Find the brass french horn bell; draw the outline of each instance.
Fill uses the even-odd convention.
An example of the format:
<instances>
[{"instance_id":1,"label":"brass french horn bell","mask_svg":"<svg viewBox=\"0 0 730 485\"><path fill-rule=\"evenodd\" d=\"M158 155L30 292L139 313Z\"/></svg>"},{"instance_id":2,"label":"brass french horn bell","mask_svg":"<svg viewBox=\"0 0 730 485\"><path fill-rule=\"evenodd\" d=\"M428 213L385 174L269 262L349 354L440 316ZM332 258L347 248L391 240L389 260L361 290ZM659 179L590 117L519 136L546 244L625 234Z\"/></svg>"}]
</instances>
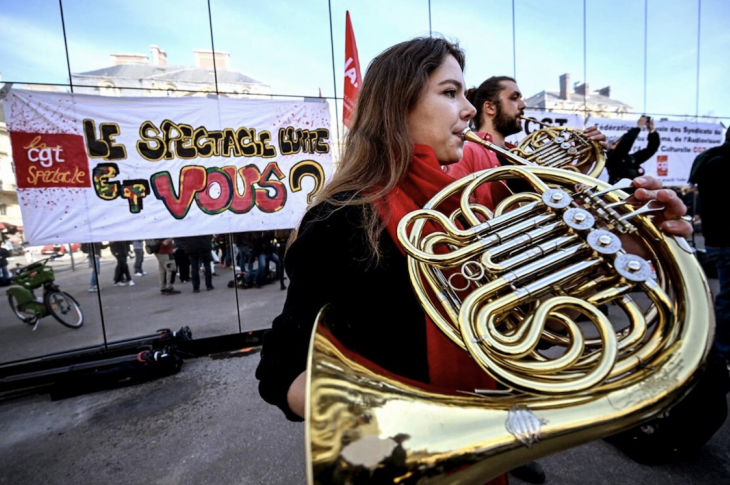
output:
<instances>
[{"instance_id":1,"label":"brass french horn bell","mask_svg":"<svg viewBox=\"0 0 730 485\"><path fill-rule=\"evenodd\" d=\"M664 234L649 219L663 207L651 203L635 209L625 190L630 180L611 186L581 173L525 163L470 174L442 189L423 209L410 213L399 223L398 236L406 252L414 292L433 322L500 384L496 391L473 389L442 390L389 375L343 345L330 330L327 308L320 313L311 345L308 368L307 435L308 479L310 484L385 483L480 484L527 461L634 427L671 407L691 389L709 351L713 336L714 320L709 286L686 240ZM476 188L482 184L517 178L532 188L503 200L493 211L470 200ZM447 215L438 210L444 201L455 197L461 201L459 209ZM596 308L608 302L618 315L611 320ZM487 144L467 130L465 140ZM632 247L641 247L643 256L635 255Z\"/></svg>"},{"instance_id":2,"label":"brass french horn bell","mask_svg":"<svg viewBox=\"0 0 730 485\"><path fill-rule=\"evenodd\" d=\"M603 148L600 144L589 139L584 136L582 130L568 127L552 126L529 117L521 116L521 119L542 125L540 129L529 134L519 142L517 146L509 150L520 159L512 163L522 164L525 160L541 166L552 167L584 172L596 179L605 167L606 156Z\"/></svg>"}]
</instances>

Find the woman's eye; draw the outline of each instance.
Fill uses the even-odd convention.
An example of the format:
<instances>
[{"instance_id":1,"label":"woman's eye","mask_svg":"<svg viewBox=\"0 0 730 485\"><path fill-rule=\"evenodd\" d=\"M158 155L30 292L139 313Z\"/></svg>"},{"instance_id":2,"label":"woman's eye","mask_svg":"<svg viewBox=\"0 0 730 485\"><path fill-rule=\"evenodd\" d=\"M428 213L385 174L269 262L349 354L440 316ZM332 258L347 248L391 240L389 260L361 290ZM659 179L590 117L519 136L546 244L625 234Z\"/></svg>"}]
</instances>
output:
<instances>
[{"instance_id":1,"label":"woman's eye","mask_svg":"<svg viewBox=\"0 0 730 485\"><path fill-rule=\"evenodd\" d=\"M444 94L452 98L455 98L456 96L456 90L454 89L450 90L447 90Z\"/></svg>"}]
</instances>

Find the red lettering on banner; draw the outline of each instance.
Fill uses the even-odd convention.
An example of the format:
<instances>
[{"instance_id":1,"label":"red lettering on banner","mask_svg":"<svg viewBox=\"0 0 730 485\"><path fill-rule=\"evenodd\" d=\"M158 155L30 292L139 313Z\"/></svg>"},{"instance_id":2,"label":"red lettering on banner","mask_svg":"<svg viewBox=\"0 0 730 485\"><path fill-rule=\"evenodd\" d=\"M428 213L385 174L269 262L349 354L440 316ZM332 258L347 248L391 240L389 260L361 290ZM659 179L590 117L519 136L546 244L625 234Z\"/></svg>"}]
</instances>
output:
<instances>
[{"instance_id":1,"label":"red lettering on banner","mask_svg":"<svg viewBox=\"0 0 730 485\"><path fill-rule=\"evenodd\" d=\"M206 168L201 166L186 166L181 169L179 184L179 196L175 191L170 174L168 171L156 173L151 177L152 187L156 197L162 201L172 216L177 219L181 219L185 217L197 192L200 192L206 189L207 181L207 175Z\"/></svg>"},{"instance_id":2,"label":"red lettering on banner","mask_svg":"<svg viewBox=\"0 0 730 485\"><path fill-rule=\"evenodd\" d=\"M215 167L209 167L207 170L207 182L205 190L194 195L199 208L204 212L208 214L218 214L227 210L231 203L233 195L233 185L230 176L222 169ZM210 194L215 183L219 186L219 193L218 197L214 197Z\"/></svg>"},{"instance_id":3,"label":"red lettering on banner","mask_svg":"<svg viewBox=\"0 0 730 485\"><path fill-rule=\"evenodd\" d=\"M47 188L51 187L66 188L84 188L91 187L91 180L89 176L89 163L82 136L69 134L47 134L16 132L10 131L10 137L13 151L17 183L18 188Z\"/></svg>"},{"instance_id":4,"label":"red lettering on banner","mask_svg":"<svg viewBox=\"0 0 730 485\"><path fill-rule=\"evenodd\" d=\"M254 184L258 183L261 178L261 174L256 165L251 164L239 169L234 166L226 166L222 168L228 175L232 181L233 191L233 199L228 209L237 214L242 214L247 213L255 206L256 201ZM238 189L237 173L241 176L243 187L243 192L239 194Z\"/></svg>"},{"instance_id":5,"label":"red lettering on banner","mask_svg":"<svg viewBox=\"0 0 730 485\"><path fill-rule=\"evenodd\" d=\"M262 212L271 213L281 210L285 205L287 198L286 186L280 181L285 177L275 162L271 162L265 168L261 176L261 180L258 184L261 188L255 190L256 194L256 205ZM269 195L268 187L274 190L274 195ZM272 175L279 180L268 180Z\"/></svg>"}]
</instances>

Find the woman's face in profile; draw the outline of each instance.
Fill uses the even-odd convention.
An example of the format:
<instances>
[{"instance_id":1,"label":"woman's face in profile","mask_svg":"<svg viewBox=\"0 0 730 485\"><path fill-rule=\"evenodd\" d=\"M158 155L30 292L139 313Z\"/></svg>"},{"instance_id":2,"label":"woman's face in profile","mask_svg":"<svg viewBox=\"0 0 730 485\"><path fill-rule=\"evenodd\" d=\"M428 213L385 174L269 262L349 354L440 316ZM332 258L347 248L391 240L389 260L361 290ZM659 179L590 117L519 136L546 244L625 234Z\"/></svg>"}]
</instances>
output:
<instances>
[{"instance_id":1,"label":"woman's face in profile","mask_svg":"<svg viewBox=\"0 0 730 485\"><path fill-rule=\"evenodd\" d=\"M453 56L448 55L442 64L431 75L423 89L419 99L414 109L408 116L408 128L413 143L427 145L433 149L439 162L443 165L458 162L462 156L463 146L462 131L468 126L468 122L474 115L476 110L465 97L465 85L461 68Z\"/></svg>"}]
</instances>

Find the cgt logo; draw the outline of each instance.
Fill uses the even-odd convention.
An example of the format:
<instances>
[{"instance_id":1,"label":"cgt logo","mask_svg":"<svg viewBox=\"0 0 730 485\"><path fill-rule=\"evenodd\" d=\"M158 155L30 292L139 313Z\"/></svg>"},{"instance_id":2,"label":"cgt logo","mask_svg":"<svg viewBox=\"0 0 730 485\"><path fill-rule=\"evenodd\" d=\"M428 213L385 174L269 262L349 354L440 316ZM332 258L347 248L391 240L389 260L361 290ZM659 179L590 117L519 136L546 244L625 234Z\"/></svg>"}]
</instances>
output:
<instances>
[{"instance_id":1,"label":"cgt logo","mask_svg":"<svg viewBox=\"0 0 730 485\"><path fill-rule=\"evenodd\" d=\"M27 152L27 157L30 162L39 162L41 166L46 168L52 166L54 162L59 163L65 162L65 160L61 158L61 153L63 150L62 146L49 147L44 143L42 141L42 136L38 135L24 148Z\"/></svg>"},{"instance_id":2,"label":"cgt logo","mask_svg":"<svg viewBox=\"0 0 730 485\"><path fill-rule=\"evenodd\" d=\"M63 134L46 134L15 132L11 132L10 136L13 149L18 188L32 188L61 187L74 188L91 187L88 158L85 151L83 137L79 135Z\"/></svg>"}]
</instances>

